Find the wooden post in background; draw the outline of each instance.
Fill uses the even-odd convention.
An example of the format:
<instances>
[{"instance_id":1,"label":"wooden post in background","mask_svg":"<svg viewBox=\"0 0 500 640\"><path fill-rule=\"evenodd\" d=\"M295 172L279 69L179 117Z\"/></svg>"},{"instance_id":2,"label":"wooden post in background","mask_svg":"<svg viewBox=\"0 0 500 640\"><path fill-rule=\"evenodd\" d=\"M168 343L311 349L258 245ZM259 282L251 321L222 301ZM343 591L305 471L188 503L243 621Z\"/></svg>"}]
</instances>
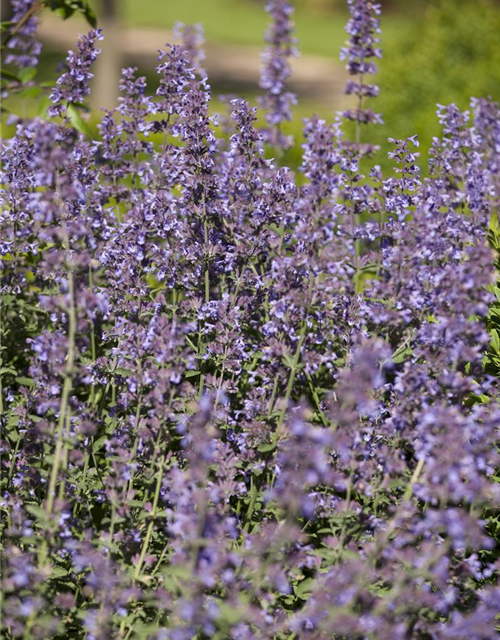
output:
<instances>
[{"instance_id":1,"label":"wooden post in background","mask_svg":"<svg viewBox=\"0 0 500 640\"><path fill-rule=\"evenodd\" d=\"M92 103L95 108L103 107L111 109L117 105L117 101L122 64L122 47L121 28L118 8L120 0L101 0L97 9L98 26L102 28L104 39L98 43L102 51L95 65L95 76L92 89Z\"/></svg>"},{"instance_id":2,"label":"wooden post in background","mask_svg":"<svg viewBox=\"0 0 500 640\"><path fill-rule=\"evenodd\" d=\"M10 0L1 0L0 5L0 21L5 22L9 20L11 15L12 15L12 9Z\"/></svg>"}]
</instances>

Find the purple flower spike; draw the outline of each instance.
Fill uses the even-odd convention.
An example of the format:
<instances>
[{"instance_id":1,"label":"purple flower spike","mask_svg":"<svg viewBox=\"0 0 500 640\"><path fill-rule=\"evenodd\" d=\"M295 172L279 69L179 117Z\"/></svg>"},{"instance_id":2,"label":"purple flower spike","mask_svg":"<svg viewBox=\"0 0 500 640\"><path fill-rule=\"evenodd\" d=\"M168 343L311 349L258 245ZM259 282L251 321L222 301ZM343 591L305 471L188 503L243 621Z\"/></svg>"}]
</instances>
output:
<instances>
[{"instance_id":1,"label":"purple flower spike","mask_svg":"<svg viewBox=\"0 0 500 640\"><path fill-rule=\"evenodd\" d=\"M381 57L381 50L379 46L380 20L376 17L380 15L380 5L369 0L347 0L351 17L346 27L346 31L350 37L346 46L341 49L341 60L347 60L346 67L350 75L357 75L364 76L376 73L377 69L372 59ZM355 85L351 82L347 85L350 93L362 93L366 90L362 84Z\"/></svg>"},{"instance_id":2,"label":"purple flower spike","mask_svg":"<svg viewBox=\"0 0 500 640\"><path fill-rule=\"evenodd\" d=\"M356 123L356 144L360 152L362 151L360 143L360 124L383 124L381 116L364 107L364 99L378 96L379 90L378 86L366 82L366 76L376 74L377 67L373 60L382 56L380 46L380 21L378 17L380 13L380 5L368 0L347 0L351 17L345 29L350 37L345 46L341 50L340 59L346 61L346 69L351 76L358 76L357 81L349 80L345 88L345 94L358 96L358 102L356 107L345 111L342 115L348 120ZM373 151L369 147L367 151Z\"/></svg>"},{"instance_id":3,"label":"purple flower spike","mask_svg":"<svg viewBox=\"0 0 500 640\"><path fill-rule=\"evenodd\" d=\"M182 23L177 23L174 27L174 35L176 39L180 41L185 51L185 55L200 78L206 77L207 73L203 66L203 62L206 56L204 50L204 32L202 24L186 25Z\"/></svg>"},{"instance_id":4,"label":"purple flower spike","mask_svg":"<svg viewBox=\"0 0 500 640\"><path fill-rule=\"evenodd\" d=\"M5 57L4 63L13 65L21 69L28 67L34 67L37 65L39 56L41 52L41 45L35 38L37 32L38 20L35 10L38 3L37 0L11 0L13 29L24 20L27 14L33 11L29 18L23 22L16 32L9 40L7 44L8 53Z\"/></svg>"},{"instance_id":5,"label":"purple flower spike","mask_svg":"<svg viewBox=\"0 0 500 640\"><path fill-rule=\"evenodd\" d=\"M277 147L289 147L293 141L288 137L283 135L281 131L281 124L292 119L291 107L296 103L296 95L286 90L288 80L291 74L290 58L298 55L296 47L296 40L293 36L294 26L291 16L293 12L293 8L287 0L271 0L266 7L266 11L271 15L272 21L265 37L268 44L263 54L263 65L261 73L260 85L267 93L260 100L260 105L266 112L266 120L269 126L264 132L265 141Z\"/></svg>"},{"instance_id":6,"label":"purple flower spike","mask_svg":"<svg viewBox=\"0 0 500 640\"><path fill-rule=\"evenodd\" d=\"M90 93L89 83L93 76L90 71L90 67L100 53L100 49L96 48L96 42L103 39L101 28L96 30L92 29L88 34L80 37L77 46L77 53L70 51L66 59L67 69L65 73L58 78L57 85L51 93L50 98L54 105L49 108L49 115L54 116L60 116L64 115L69 104L78 104L83 102Z\"/></svg>"}]
</instances>

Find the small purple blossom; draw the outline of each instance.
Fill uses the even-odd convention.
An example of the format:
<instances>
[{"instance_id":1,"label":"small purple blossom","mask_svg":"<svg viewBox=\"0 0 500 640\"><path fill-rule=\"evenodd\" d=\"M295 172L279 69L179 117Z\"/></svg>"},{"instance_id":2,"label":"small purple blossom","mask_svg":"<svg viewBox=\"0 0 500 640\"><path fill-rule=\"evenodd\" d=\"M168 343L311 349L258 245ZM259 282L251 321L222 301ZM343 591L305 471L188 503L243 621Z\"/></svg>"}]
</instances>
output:
<instances>
[{"instance_id":1,"label":"small purple blossom","mask_svg":"<svg viewBox=\"0 0 500 640\"><path fill-rule=\"evenodd\" d=\"M7 46L8 52L5 57L4 63L8 65L11 64L20 69L32 67L36 67L41 52L42 46L36 39L38 24L37 7L37 0L11 0L12 10L12 15L11 20L14 25L8 39Z\"/></svg>"},{"instance_id":2,"label":"small purple blossom","mask_svg":"<svg viewBox=\"0 0 500 640\"><path fill-rule=\"evenodd\" d=\"M70 51L66 59L66 71L59 78L56 86L52 91L50 97L53 104L49 109L50 116L65 115L68 104L78 104L83 103L90 92L89 83L93 76L89 69L101 51L95 46L97 41L102 39L102 29L93 29L86 35L80 36L77 47L77 52Z\"/></svg>"}]
</instances>

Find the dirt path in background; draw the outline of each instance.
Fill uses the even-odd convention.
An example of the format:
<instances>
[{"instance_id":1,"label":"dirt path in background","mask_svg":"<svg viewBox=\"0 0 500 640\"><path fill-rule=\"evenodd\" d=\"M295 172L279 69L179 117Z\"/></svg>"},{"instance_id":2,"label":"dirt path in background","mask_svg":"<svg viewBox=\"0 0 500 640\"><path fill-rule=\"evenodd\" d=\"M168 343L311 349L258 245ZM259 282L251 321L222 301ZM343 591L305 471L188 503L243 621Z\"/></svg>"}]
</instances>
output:
<instances>
[{"instance_id":1,"label":"dirt path in background","mask_svg":"<svg viewBox=\"0 0 500 640\"><path fill-rule=\"evenodd\" d=\"M343 107L346 102L342 92L347 75L338 61L318 56L302 55L293 62L293 73L289 87L302 98L308 98L335 110ZM204 64L211 82L216 87L238 90L257 91L261 61L261 49L254 47L208 43L206 47L206 59ZM161 29L145 29L121 28L113 33L105 28L104 32L108 34L100 45L103 51L101 68L107 67L109 76L110 63L106 61L106 57L111 58L122 66L138 66L143 69L153 69L157 61L156 51L163 48L171 36L171 32ZM88 30L87 24L74 18L65 22L47 15L41 22L39 32L42 41L53 48L64 50L74 48L77 35Z\"/></svg>"}]
</instances>

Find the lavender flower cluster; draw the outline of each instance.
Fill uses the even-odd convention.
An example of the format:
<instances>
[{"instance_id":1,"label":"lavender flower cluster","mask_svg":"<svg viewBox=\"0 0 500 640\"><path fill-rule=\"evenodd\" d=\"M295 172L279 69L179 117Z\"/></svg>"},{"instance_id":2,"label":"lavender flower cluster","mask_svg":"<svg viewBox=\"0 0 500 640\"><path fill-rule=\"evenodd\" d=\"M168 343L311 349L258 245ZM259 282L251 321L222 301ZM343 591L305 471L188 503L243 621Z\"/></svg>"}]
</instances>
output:
<instances>
[{"instance_id":1,"label":"lavender flower cluster","mask_svg":"<svg viewBox=\"0 0 500 640\"><path fill-rule=\"evenodd\" d=\"M35 37L37 31L38 23L37 13L39 3L35 0L11 0L12 15L11 20L12 27L6 39L6 53L3 61L5 65L12 65L20 69L35 67L38 62L38 58L41 52L41 45Z\"/></svg>"},{"instance_id":2,"label":"lavender flower cluster","mask_svg":"<svg viewBox=\"0 0 500 640\"><path fill-rule=\"evenodd\" d=\"M3 632L6 639L297 640L496 640L500 602L498 517L500 502L498 434L500 425L499 381L482 363L490 341L486 324L495 289L494 253L488 242L488 229L500 203L500 108L489 100L475 100L464 114L453 105L438 108L443 136L433 141L427 178L420 175L416 137L393 141L394 175L383 176L378 165L361 174L367 160L359 140L347 141L339 118L330 124L316 117L306 120L300 177L274 159L288 142L279 126L289 115L288 59L293 48L290 4L276 0L268 5L273 18L263 80L268 118L264 134L257 126L256 109L240 98L232 100L222 136L210 111L211 91L201 67L200 30L181 26L179 43L159 52L157 96L148 95L145 80L132 69L123 70L118 108L103 113L96 141L77 131L68 115L87 97L99 31L83 37L53 93L50 117L19 120L14 137L2 143L2 224L1 467ZM373 73L371 58L378 55L378 6L364 0L351 0L350 40L344 55L353 74ZM377 95L362 79L346 88L360 100ZM353 114L360 128L376 119L360 103Z\"/></svg>"}]
</instances>

